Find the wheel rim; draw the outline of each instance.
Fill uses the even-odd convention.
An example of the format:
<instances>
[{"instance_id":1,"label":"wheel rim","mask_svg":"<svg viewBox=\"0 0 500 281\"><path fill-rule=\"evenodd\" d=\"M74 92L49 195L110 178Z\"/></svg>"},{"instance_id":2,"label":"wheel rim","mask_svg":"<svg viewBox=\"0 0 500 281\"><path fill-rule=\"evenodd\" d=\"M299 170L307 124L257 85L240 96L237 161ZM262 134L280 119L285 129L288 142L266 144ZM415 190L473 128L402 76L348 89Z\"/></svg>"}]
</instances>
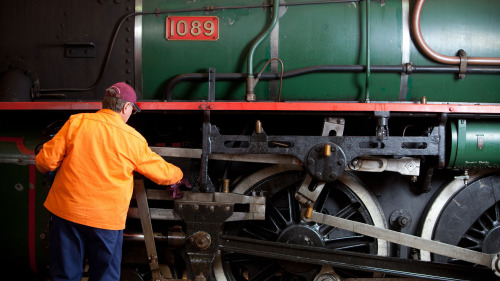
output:
<instances>
[{"instance_id":1,"label":"wheel rim","mask_svg":"<svg viewBox=\"0 0 500 281\"><path fill-rule=\"evenodd\" d=\"M469 184L465 186L463 180L457 179L451 182L442 189L431 205L424 217L421 237L431 239L473 250L492 254L500 251L500 245L499 241L500 235L500 175L487 175L491 171L469 171ZM421 260L465 264L465 262L438 255L433 255L426 251L421 251Z\"/></svg>"},{"instance_id":2,"label":"wheel rim","mask_svg":"<svg viewBox=\"0 0 500 281\"><path fill-rule=\"evenodd\" d=\"M235 187L234 193L248 194L254 191L264 191L267 198L265 221L254 221L230 224L225 224L225 232L229 234L249 237L257 239L343 250L381 255L387 255L388 251L387 242L355 234L344 230L302 221L298 204L294 198L296 188L303 180L300 166L284 166L276 165L260 171L250 176ZM244 255L230 254L217 255L214 267L214 273L218 281L230 281L251 278L257 280L313 280L321 266L281 261L276 262L271 260ZM344 175L336 182L325 186L315 205L316 211L373 224L380 227L385 227L385 220L380 208L368 191L361 186L352 176Z\"/></svg>"}]
</instances>

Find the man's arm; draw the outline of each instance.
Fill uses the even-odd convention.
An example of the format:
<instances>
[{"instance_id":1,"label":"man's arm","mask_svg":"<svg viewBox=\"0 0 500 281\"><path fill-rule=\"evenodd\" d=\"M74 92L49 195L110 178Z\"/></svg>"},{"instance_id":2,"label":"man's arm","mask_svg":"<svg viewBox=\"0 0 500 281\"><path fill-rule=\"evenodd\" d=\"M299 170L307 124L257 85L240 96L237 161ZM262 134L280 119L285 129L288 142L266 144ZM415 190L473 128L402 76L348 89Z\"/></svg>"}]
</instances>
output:
<instances>
[{"instance_id":1,"label":"man's arm","mask_svg":"<svg viewBox=\"0 0 500 281\"><path fill-rule=\"evenodd\" d=\"M142 174L154 182L160 185L169 185L177 183L183 178L183 172L176 166L172 164L167 162L160 156L154 152L148 147L146 146L145 150L142 156L141 162L136 166L136 171Z\"/></svg>"},{"instance_id":2,"label":"man's arm","mask_svg":"<svg viewBox=\"0 0 500 281\"><path fill-rule=\"evenodd\" d=\"M44 144L42 150L37 154L36 159L36 167L41 173L45 173L56 170L60 165L64 158L66 154L66 146L67 142L66 137L69 126L69 120L64 125L54 137L49 141Z\"/></svg>"}]
</instances>

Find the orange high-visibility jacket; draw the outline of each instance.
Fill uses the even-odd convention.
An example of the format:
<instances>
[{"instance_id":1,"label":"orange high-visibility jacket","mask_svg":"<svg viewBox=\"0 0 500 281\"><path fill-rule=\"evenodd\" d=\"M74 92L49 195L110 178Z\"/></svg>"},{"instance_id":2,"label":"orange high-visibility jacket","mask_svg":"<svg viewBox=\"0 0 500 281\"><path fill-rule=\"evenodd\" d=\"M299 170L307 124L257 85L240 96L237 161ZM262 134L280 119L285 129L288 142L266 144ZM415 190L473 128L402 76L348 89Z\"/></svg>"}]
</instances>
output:
<instances>
[{"instance_id":1,"label":"orange high-visibility jacket","mask_svg":"<svg viewBox=\"0 0 500 281\"><path fill-rule=\"evenodd\" d=\"M116 230L124 229L130 201L133 191L133 170L137 171L160 185L168 185L176 183L182 179L183 173L179 168L167 162L151 150L143 136L134 129L125 123L120 114L108 109L103 109L95 113L87 113L72 115L62 128L51 140L44 144L42 149L36 157L36 165L39 171L44 173L58 169L53 183L44 205L52 213L64 219L80 224L97 228Z\"/></svg>"}]
</instances>

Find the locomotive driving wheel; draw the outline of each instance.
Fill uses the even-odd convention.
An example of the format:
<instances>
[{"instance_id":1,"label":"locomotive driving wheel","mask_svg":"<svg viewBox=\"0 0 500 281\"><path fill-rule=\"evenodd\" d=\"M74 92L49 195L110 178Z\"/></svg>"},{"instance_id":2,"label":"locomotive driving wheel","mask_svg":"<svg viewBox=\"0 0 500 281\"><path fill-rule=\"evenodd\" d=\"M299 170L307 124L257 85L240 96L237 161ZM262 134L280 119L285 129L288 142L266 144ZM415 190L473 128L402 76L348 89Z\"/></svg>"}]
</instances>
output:
<instances>
[{"instance_id":1,"label":"locomotive driving wheel","mask_svg":"<svg viewBox=\"0 0 500 281\"><path fill-rule=\"evenodd\" d=\"M500 252L500 174L488 174L485 170L469 172L469 181L467 185L460 179L455 179L443 188L433 202L425 216L422 231L423 238L436 240L476 251L492 254ZM466 264L466 262L422 251L421 260L431 260L443 263Z\"/></svg>"},{"instance_id":2,"label":"locomotive driving wheel","mask_svg":"<svg viewBox=\"0 0 500 281\"><path fill-rule=\"evenodd\" d=\"M295 199L295 193L304 179L304 173L300 166L286 166L276 165L261 170L248 177L234 188L233 193L251 194L255 193L266 196L266 219L262 221L230 222L224 225L224 234L269 241L330 249L334 249L379 255L388 255L388 246L387 242L364 236L340 229L301 220L301 207ZM324 272L325 268L318 265L279 260L275 260L249 255L223 252L218 255L214 264L214 273L217 281L254 280L280 280L311 281ZM378 226L385 227L384 217L378 205L366 189L349 175L344 175L334 182L326 184L316 202L315 207L316 211ZM334 274L350 277L361 277L374 276L367 273L336 269Z\"/></svg>"}]
</instances>

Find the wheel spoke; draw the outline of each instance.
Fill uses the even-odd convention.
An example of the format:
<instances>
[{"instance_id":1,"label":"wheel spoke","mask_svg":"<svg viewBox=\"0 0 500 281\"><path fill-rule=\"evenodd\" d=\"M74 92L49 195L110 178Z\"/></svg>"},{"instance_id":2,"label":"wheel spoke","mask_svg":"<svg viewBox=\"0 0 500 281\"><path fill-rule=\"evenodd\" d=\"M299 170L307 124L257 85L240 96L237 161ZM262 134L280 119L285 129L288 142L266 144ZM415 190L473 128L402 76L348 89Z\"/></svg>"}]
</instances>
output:
<instances>
[{"instance_id":1,"label":"wheel spoke","mask_svg":"<svg viewBox=\"0 0 500 281\"><path fill-rule=\"evenodd\" d=\"M268 204L266 207L268 211L268 217L273 225L279 230L285 229L289 222L283 215L274 205Z\"/></svg>"},{"instance_id":2,"label":"wheel spoke","mask_svg":"<svg viewBox=\"0 0 500 281\"><path fill-rule=\"evenodd\" d=\"M324 190L316 201L316 208L315 208L318 212L322 212L324 211L327 200L329 198L330 192L333 189L331 188L326 188L326 192L324 188Z\"/></svg>"},{"instance_id":3,"label":"wheel spoke","mask_svg":"<svg viewBox=\"0 0 500 281\"><path fill-rule=\"evenodd\" d=\"M350 218L352 215L356 214L361 204L357 203L353 203L348 205L334 215L335 216L346 219ZM328 236L331 232L335 230L337 228L330 226L326 225L322 225L321 227L320 225L320 234L324 236Z\"/></svg>"},{"instance_id":4,"label":"wheel spoke","mask_svg":"<svg viewBox=\"0 0 500 281\"><path fill-rule=\"evenodd\" d=\"M480 226L481 226L483 232L487 231L488 229L488 228L484 223L482 220L482 218L479 218L477 221Z\"/></svg>"},{"instance_id":5,"label":"wheel spoke","mask_svg":"<svg viewBox=\"0 0 500 281\"><path fill-rule=\"evenodd\" d=\"M500 204L496 204L495 207L495 221L496 221L495 225L499 224L500 222Z\"/></svg>"},{"instance_id":6,"label":"wheel spoke","mask_svg":"<svg viewBox=\"0 0 500 281\"><path fill-rule=\"evenodd\" d=\"M488 225L493 226L494 226L495 222L495 219L491 217L491 216L487 211L484 215L484 216L487 221Z\"/></svg>"},{"instance_id":7,"label":"wheel spoke","mask_svg":"<svg viewBox=\"0 0 500 281\"><path fill-rule=\"evenodd\" d=\"M265 227L255 223L249 223L248 225L241 230L246 236L251 237L258 239L270 241L275 241L277 238L279 231L273 231Z\"/></svg>"},{"instance_id":8,"label":"wheel spoke","mask_svg":"<svg viewBox=\"0 0 500 281\"><path fill-rule=\"evenodd\" d=\"M484 230L482 230L478 229L473 226L471 226L469 230L468 231L468 232L473 233L475 233L477 235L484 236L485 234Z\"/></svg>"},{"instance_id":9,"label":"wheel spoke","mask_svg":"<svg viewBox=\"0 0 500 281\"><path fill-rule=\"evenodd\" d=\"M295 200L295 189L292 188L288 190L288 201L290 220L292 222L300 222L301 220L300 212L300 208L299 204L297 200Z\"/></svg>"},{"instance_id":10,"label":"wheel spoke","mask_svg":"<svg viewBox=\"0 0 500 281\"><path fill-rule=\"evenodd\" d=\"M462 237L465 239L469 241L478 247L482 244L482 239L479 239L471 236L467 234L466 234ZM474 248L476 248L475 246Z\"/></svg>"}]
</instances>

